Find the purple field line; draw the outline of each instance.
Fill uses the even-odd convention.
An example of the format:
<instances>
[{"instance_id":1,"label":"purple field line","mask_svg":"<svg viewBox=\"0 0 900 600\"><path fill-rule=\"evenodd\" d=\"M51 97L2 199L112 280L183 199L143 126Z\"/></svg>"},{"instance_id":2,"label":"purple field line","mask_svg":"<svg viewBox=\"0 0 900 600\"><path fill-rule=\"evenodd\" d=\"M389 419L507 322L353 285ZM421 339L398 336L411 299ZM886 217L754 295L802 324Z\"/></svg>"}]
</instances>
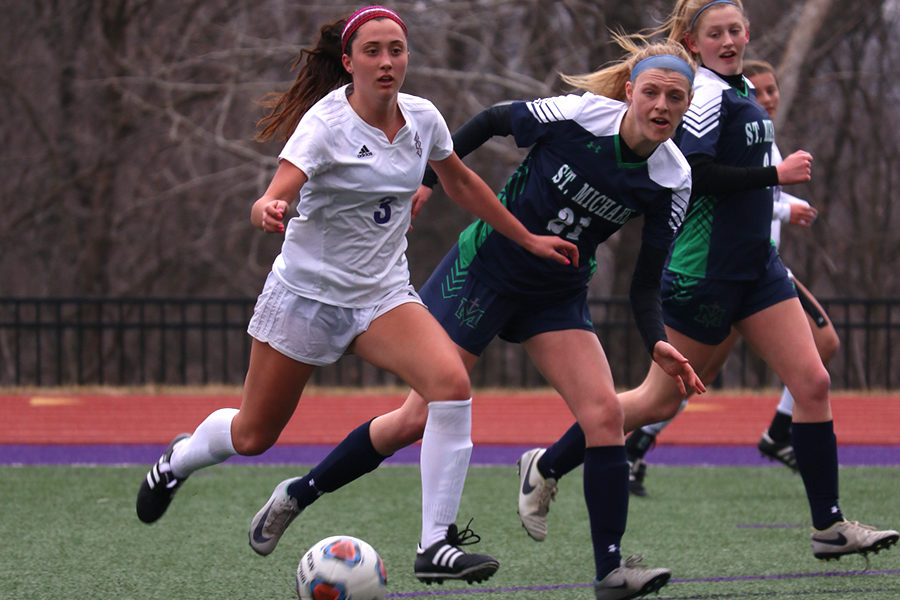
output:
<instances>
[{"instance_id":1,"label":"purple field line","mask_svg":"<svg viewBox=\"0 0 900 600\"><path fill-rule=\"evenodd\" d=\"M35 465L95 464L100 465L143 465L155 462L165 446L150 444L88 445L0 444L0 464ZM666 445L654 448L646 457L651 464L674 466L781 466L761 456L754 446L676 446ZM264 454L253 457L236 456L229 459L228 464L262 464L267 465L316 464L334 447L327 445L276 445ZM900 466L900 446L839 446L839 461L842 466ZM517 445L474 445L471 465L514 465L523 452L532 447ZM386 464L417 464L419 459L419 445L413 445L404 449L387 459Z\"/></svg>"},{"instance_id":2,"label":"purple field line","mask_svg":"<svg viewBox=\"0 0 900 600\"><path fill-rule=\"evenodd\" d=\"M893 570L859 571L839 572L795 573L768 575L757 575L680 579L671 579L669 583L714 583L748 581L795 579L827 577L840 577L870 575L899 575L900 570ZM385 598L414 598L419 597L493 593L508 593L522 591L543 591L592 587L593 584L580 584L573 583L545 586L522 586L499 588L436 590L395 593L387 593Z\"/></svg>"}]
</instances>

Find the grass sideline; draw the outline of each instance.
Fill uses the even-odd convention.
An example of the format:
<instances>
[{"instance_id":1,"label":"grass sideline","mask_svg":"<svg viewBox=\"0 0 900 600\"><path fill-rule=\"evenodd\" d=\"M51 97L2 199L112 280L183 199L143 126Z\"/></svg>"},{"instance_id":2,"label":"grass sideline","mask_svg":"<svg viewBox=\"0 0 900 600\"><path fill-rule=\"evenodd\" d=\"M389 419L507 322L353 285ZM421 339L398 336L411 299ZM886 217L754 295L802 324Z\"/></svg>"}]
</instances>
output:
<instances>
[{"instance_id":1,"label":"grass sideline","mask_svg":"<svg viewBox=\"0 0 900 600\"><path fill-rule=\"evenodd\" d=\"M173 599L240 598L288 600L294 598L293 579L297 561L309 545L328 535L346 533L370 541L382 555L387 566L390 598L410 598L448 595L476 600L570 600L591 598L592 558L579 470L564 479L549 516L549 537L543 544L531 541L522 529L515 512L516 476L514 467L471 467L458 523L475 517L472 527L484 540L474 549L496 555L502 567L490 581L471 586L455 583L428 587L413 578L412 568L420 511L418 467L389 465L320 500L296 520L275 552L270 557L257 557L247 545L248 522L279 480L305 472L304 467L224 465L198 472L184 485L166 516L151 527L137 521L133 501L145 467L0 467L0 598L12 600L77 599ZM648 565L670 567L674 580L655 597L661 600L787 598L900 599L900 547L871 556L871 573L860 573L866 562L859 556L826 563L813 559L809 546L808 510L800 479L785 469L746 467L651 467L647 481L650 498L632 498L623 554L643 554ZM842 506L848 518L883 527L900 527L896 501L900 483L900 468L846 467L841 469Z\"/></svg>"}]
</instances>

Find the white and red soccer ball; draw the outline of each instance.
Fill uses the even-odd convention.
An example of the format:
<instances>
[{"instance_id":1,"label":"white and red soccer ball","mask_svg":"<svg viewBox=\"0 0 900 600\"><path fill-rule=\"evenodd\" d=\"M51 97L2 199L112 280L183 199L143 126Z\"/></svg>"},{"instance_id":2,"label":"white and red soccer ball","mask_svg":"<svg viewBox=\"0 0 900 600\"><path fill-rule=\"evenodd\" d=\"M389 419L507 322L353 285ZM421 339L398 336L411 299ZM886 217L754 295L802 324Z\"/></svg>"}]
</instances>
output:
<instances>
[{"instance_id":1,"label":"white and red soccer ball","mask_svg":"<svg viewBox=\"0 0 900 600\"><path fill-rule=\"evenodd\" d=\"M383 561L373 547L363 540L350 536L340 535L326 538L313 545L302 557L298 566L296 576L296 588L300 600L384 600L387 580Z\"/></svg>"}]
</instances>

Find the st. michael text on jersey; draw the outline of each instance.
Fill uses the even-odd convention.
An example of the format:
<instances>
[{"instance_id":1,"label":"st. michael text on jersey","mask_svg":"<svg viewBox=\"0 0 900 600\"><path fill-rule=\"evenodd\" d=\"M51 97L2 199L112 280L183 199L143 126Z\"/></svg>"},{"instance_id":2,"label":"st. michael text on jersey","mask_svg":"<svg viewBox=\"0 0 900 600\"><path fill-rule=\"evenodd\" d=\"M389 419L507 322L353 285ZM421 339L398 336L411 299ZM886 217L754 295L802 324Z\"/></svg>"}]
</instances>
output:
<instances>
[{"instance_id":1,"label":"st. michael text on jersey","mask_svg":"<svg viewBox=\"0 0 900 600\"><path fill-rule=\"evenodd\" d=\"M624 225L636 212L620 204L612 198L600 192L585 182L581 183L580 188L577 175L568 164L563 164L552 178L558 189L570 200L596 216L618 225Z\"/></svg>"},{"instance_id":2,"label":"st. michael text on jersey","mask_svg":"<svg viewBox=\"0 0 900 600\"><path fill-rule=\"evenodd\" d=\"M767 119L760 121L753 121L745 124L746 146L750 146L761 143L772 143L775 139L775 133L773 121Z\"/></svg>"}]
</instances>

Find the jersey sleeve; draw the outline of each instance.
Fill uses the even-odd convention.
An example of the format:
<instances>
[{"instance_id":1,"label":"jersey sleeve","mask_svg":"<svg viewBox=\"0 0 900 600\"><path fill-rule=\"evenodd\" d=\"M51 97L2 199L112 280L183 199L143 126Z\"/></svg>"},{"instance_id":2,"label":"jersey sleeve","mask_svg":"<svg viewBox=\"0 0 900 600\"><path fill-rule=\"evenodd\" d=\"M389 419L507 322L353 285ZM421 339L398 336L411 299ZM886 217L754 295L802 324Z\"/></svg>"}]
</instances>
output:
<instances>
[{"instance_id":1,"label":"jersey sleeve","mask_svg":"<svg viewBox=\"0 0 900 600\"><path fill-rule=\"evenodd\" d=\"M642 239L644 243L659 249L667 250L685 218L692 191L692 175L690 165L672 141L665 142L648 163L648 177L663 188L664 200L659 202L655 210L648 211L645 217Z\"/></svg>"},{"instance_id":2,"label":"jersey sleeve","mask_svg":"<svg viewBox=\"0 0 900 600\"><path fill-rule=\"evenodd\" d=\"M552 124L575 119L581 111L584 105L582 96L574 95L561 96L538 99L526 102L514 102L511 106L511 126L517 145L524 148L532 145L552 131Z\"/></svg>"},{"instance_id":3,"label":"jersey sleeve","mask_svg":"<svg viewBox=\"0 0 900 600\"><path fill-rule=\"evenodd\" d=\"M432 142L428 152L427 160L443 161L453 153L453 141L449 129L443 116L436 107L432 107L432 114L433 124L431 140Z\"/></svg>"},{"instance_id":4,"label":"jersey sleeve","mask_svg":"<svg viewBox=\"0 0 900 600\"><path fill-rule=\"evenodd\" d=\"M303 171L309 179L316 174L327 169L332 162L332 155L330 151L330 145L325 142L329 137L325 124L313 114L307 113L301 120L287 142L279 155L279 160L286 160Z\"/></svg>"},{"instance_id":5,"label":"jersey sleeve","mask_svg":"<svg viewBox=\"0 0 900 600\"><path fill-rule=\"evenodd\" d=\"M695 90L695 95L690 106L685 114L678 133L678 145L685 156L700 154L716 156L720 132L720 124L723 119L723 111L722 94L720 90L713 88Z\"/></svg>"},{"instance_id":6,"label":"jersey sleeve","mask_svg":"<svg viewBox=\"0 0 900 600\"><path fill-rule=\"evenodd\" d=\"M780 187L775 190L773 206L773 220L776 220L787 223L790 219L790 202L783 198Z\"/></svg>"}]
</instances>

